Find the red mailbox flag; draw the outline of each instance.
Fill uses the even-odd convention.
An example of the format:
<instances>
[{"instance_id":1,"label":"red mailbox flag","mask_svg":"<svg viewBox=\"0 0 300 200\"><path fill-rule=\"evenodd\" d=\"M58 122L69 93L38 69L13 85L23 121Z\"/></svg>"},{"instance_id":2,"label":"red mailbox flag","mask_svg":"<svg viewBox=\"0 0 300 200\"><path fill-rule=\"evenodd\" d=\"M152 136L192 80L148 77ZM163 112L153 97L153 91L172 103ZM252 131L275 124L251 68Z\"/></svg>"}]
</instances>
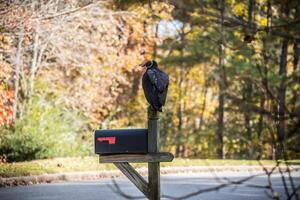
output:
<instances>
[{"instance_id":1,"label":"red mailbox flag","mask_svg":"<svg viewBox=\"0 0 300 200\"><path fill-rule=\"evenodd\" d=\"M108 141L109 144L115 144L116 142L116 137L100 137L96 139L100 142L107 141Z\"/></svg>"}]
</instances>

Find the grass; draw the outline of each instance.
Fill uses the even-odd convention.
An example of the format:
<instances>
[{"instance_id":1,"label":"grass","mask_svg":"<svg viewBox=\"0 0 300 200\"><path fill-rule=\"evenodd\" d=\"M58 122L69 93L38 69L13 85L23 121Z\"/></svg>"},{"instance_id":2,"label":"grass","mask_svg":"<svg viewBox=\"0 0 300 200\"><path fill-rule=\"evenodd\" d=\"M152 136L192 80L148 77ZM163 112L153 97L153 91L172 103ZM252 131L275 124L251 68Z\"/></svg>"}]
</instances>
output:
<instances>
[{"instance_id":1,"label":"grass","mask_svg":"<svg viewBox=\"0 0 300 200\"><path fill-rule=\"evenodd\" d=\"M113 164L99 164L99 158L96 156L93 157L86 157L64 158L59 158L40 160L28 161L24 162L8 163L0 163L0 177L10 177L23 176L36 175L56 173L73 172L95 171L106 170L117 170ZM169 163L161 163L161 167L171 166L169 167L176 166L225 166L232 165L236 166L251 165L258 165L258 162L254 160L220 160L188 159L176 158L173 162ZM275 165L275 161L263 160L261 164L268 165ZM298 165L300 164L300 160L293 160L288 162L292 164ZM134 167L145 167L147 164L133 164Z\"/></svg>"}]
</instances>

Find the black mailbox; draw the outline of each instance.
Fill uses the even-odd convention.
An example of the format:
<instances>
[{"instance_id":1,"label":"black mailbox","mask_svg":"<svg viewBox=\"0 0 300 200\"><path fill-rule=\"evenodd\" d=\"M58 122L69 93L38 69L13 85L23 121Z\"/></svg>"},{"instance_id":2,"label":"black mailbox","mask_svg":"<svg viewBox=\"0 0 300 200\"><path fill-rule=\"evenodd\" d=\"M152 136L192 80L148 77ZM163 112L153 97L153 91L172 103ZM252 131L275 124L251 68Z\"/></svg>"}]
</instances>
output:
<instances>
[{"instance_id":1,"label":"black mailbox","mask_svg":"<svg viewBox=\"0 0 300 200\"><path fill-rule=\"evenodd\" d=\"M95 153L98 154L109 154L132 153L147 153L148 146L147 129L117 129L113 130L96 130L95 133Z\"/></svg>"}]
</instances>

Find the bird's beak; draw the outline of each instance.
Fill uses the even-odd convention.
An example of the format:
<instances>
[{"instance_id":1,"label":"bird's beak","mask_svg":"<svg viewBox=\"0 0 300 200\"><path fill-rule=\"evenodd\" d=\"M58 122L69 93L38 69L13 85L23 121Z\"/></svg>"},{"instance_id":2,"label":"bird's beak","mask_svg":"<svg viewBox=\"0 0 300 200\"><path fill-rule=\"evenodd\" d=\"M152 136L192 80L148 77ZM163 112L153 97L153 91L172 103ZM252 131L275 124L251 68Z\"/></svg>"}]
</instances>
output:
<instances>
[{"instance_id":1,"label":"bird's beak","mask_svg":"<svg viewBox=\"0 0 300 200\"><path fill-rule=\"evenodd\" d=\"M145 67L147 62L147 60L143 61L139 66L141 67Z\"/></svg>"}]
</instances>

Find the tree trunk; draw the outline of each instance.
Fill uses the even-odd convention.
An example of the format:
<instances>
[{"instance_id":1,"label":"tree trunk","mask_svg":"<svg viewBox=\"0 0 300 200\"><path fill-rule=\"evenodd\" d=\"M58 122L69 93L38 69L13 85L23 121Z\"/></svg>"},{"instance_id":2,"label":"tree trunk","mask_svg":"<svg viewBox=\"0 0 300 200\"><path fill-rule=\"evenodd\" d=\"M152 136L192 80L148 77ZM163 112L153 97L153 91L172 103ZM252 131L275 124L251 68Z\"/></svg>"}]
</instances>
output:
<instances>
[{"instance_id":1,"label":"tree trunk","mask_svg":"<svg viewBox=\"0 0 300 200\"><path fill-rule=\"evenodd\" d=\"M255 0L249 0L248 9L248 25L249 31L252 30L252 24L253 16L253 12L255 4Z\"/></svg>"},{"instance_id":2,"label":"tree trunk","mask_svg":"<svg viewBox=\"0 0 300 200\"><path fill-rule=\"evenodd\" d=\"M38 54L39 38L38 33L35 33L33 44L33 52L31 65L30 76L29 84L28 97L29 97L33 94L34 90L34 83L35 75L37 70Z\"/></svg>"},{"instance_id":3,"label":"tree trunk","mask_svg":"<svg viewBox=\"0 0 300 200\"><path fill-rule=\"evenodd\" d=\"M183 92L184 76L185 70L183 60L180 65L180 70L178 86L179 90L179 104L177 112L178 124L177 128L178 130L178 136L180 137L183 133L182 134L183 119L184 105L183 96ZM180 53L181 58L185 57L184 56L184 47L183 49L185 37L184 28L184 24L181 31L181 41L182 47ZM183 151L179 150L180 154L182 154L182 152ZM180 141L180 145L183 145L185 144L181 144L181 142ZM179 148L179 146L176 147Z\"/></svg>"},{"instance_id":4,"label":"tree trunk","mask_svg":"<svg viewBox=\"0 0 300 200\"><path fill-rule=\"evenodd\" d=\"M285 137L285 107L286 87L285 83L287 72L287 63L288 43L288 39L283 39L281 53L280 63L279 70L279 74L281 78L281 82L278 91L278 111L277 109L278 114L277 119L277 136L276 155L276 159L279 159L283 157L283 151L284 149L283 144Z\"/></svg>"},{"instance_id":5,"label":"tree trunk","mask_svg":"<svg viewBox=\"0 0 300 200\"><path fill-rule=\"evenodd\" d=\"M199 131L203 130L202 129L203 124L204 126L204 114L206 107L206 102L208 87L208 81L206 78L205 81L203 93L203 102L201 106L201 111L199 125ZM204 73L206 74L205 71Z\"/></svg>"},{"instance_id":6,"label":"tree trunk","mask_svg":"<svg viewBox=\"0 0 300 200\"><path fill-rule=\"evenodd\" d=\"M299 60L300 51L299 49L300 43L294 42L294 46L293 48L294 52L294 56L292 57L294 57L293 62L293 69L295 72L298 68Z\"/></svg>"},{"instance_id":7,"label":"tree trunk","mask_svg":"<svg viewBox=\"0 0 300 200\"><path fill-rule=\"evenodd\" d=\"M23 28L21 28L20 34L18 38L18 43L16 59L15 66L15 72L14 89L14 94L15 96L13 108L13 120L15 123L17 116L18 104L19 98L18 100L19 95L20 83L20 71L23 63L22 60L23 51L22 53L24 33Z\"/></svg>"},{"instance_id":8,"label":"tree trunk","mask_svg":"<svg viewBox=\"0 0 300 200\"><path fill-rule=\"evenodd\" d=\"M268 68L267 66L269 62L269 57L266 53L266 52L268 49L267 45L266 44L267 42L265 38L263 42L264 48L263 46L264 51L263 55L265 64L266 65L264 69L264 77L262 81L263 84L266 92L266 106L268 110L274 110L273 108L277 106L272 102L273 96L274 95L271 96L268 90L269 86L268 78ZM267 0L267 32L269 38L271 34L272 16L272 0ZM271 133L271 144L270 144L272 148L268 157L273 160L275 159L275 150L276 144L274 132L270 127L265 127L268 128L269 128ZM266 124L271 124L273 123L273 119L267 118ZM262 148L264 147L262 146L261 146ZM266 125L269 126L271 125Z\"/></svg>"},{"instance_id":9,"label":"tree trunk","mask_svg":"<svg viewBox=\"0 0 300 200\"><path fill-rule=\"evenodd\" d=\"M286 92L286 87L287 67L288 42L289 42L287 38L284 38L282 42L281 55L280 60L279 71L279 75L281 79L280 84L278 91L278 95L277 116L277 134L276 155L276 159L282 159L284 156L284 141L286 132L285 127L285 122ZM283 4L283 6L284 16L287 17L289 13L289 9L288 4Z\"/></svg>"},{"instance_id":10,"label":"tree trunk","mask_svg":"<svg viewBox=\"0 0 300 200\"><path fill-rule=\"evenodd\" d=\"M257 139L258 143L257 146L258 144L257 154L255 159L261 159L261 155L263 151L263 148L264 144L262 140L261 141L262 137L262 133L264 128L264 117L262 113L259 114L259 119L257 127ZM265 106L265 98L263 94L261 94L260 99L260 108L263 110Z\"/></svg>"},{"instance_id":11,"label":"tree trunk","mask_svg":"<svg viewBox=\"0 0 300 200\"><path fill-rule=\"evenodd\" d=\"M253 154L251 152L251 147L252 146L248 145L252 143L252 133L250 121L251 121L251 110L250 110L247 105L244 110L244 120L246 132L246 137L245 137L247 140L245 148L245 152L247 157L248 157ZM246 76L244 89L243 96L246 103L247 101L250 105L252 102L252 87L251 78L247 77ZM253 0L249 0L248 9L248 27L249 29L247 34L252 36L250 37L253 38L252 26L253 16L253 12L255 4L255 1ZM253 65L252 56L254 54L253 49L251 49L250 60L250 64Z\"/></svg>"},{"instance_id":12,"label":"tree trunk","mask_svg":"<svg viewBox=\"0 0 300 200\"><path fill-rule=\"evenodd\" d=\"M258 129L257 136L258 140L260 140L262 135L263 128L264 128L263 124L263 120L264 118L262 113L261 112L259 116ZM261 94L260 101L260 107L263 111L265 103L265 98L263 94Z\"/></svg>"},{"instance_id":13,"label":"tree trunk","mask_svg":"<svg viewBox=\"0 0 300 200\"><path fill-rule=\"evenodd\" d=\"M183 114L184 106L182 90L183 90L184 73L184 67L182 63L180 67L179 85L179 99L178 116L178 128L179 132L181 131L183 122Z\"/></svg>"},{"instance_id":14,"label":"tree trunk","mask_svg":"<svg viewBox=\"0 0 300 200\"><path fill-rule=\"evenodd\" d=\"M270 34L272 22L272 7L271 0L267 0L267 33Z\"/></svg>"},{"instance_id":15,"label":"tree trunk","mask_svg":"<svg viewBox=\"0 0 300 200\"><path fill-rule=\"evenodd\" d=\"M293 49L294 53L293 58L293 69L296 74L298 69L299 59L300 52L299 48L300 44L297 44L297 42L294 42L294 46ZM299 97L297 96L299 95L297 91L293 91L293 95L291 99L291 111L292 113L296 112L297 108L297 101Z\"/></svg>"},{"instance_id":16,"label":"tree trunk","mask_svg":"<svg viewBox=\"0 0 300 200\"><path fill-rule=\"evenodd\" d=\"M245 137L247 140L245 147L245 153L248 158L251 154L251 146L248 144L251 144L252 140L252 133L250 121L251 121L251 108L250 110L248 106L245 106L243 110L244 110L244 122L246 131L246 135ZM246 78L245 83L243 94L243 97L244 101L250 104L252 104L252 87L251 80L248 78Z\"/></svg>"},{"instance_id":17,"label":"tree trunk","mask_svg":"<svg viewBox=\"0 0 300 200\"><path fill-rule=\"evenodd\" d=\"M296 71L298 69L300 52L300 41L294 41L293 52L294 50L293 61L293 70ZM295 18L294 20L300 20L300 1L298 1L298 2L295 9L296 9Z\"/></svg>"},{"instance_id":18,"label":"tree trunk","mask_svg":"<svg viewBox=\"0 0 300 200\"><path fill-rule=\"evenodd\" d=\"M156 24L155 27L155 33L154 38L155 36L155 41L153 47L153 59L156 59L157 55L157 43L158 39L159 35L158 37L159 24Z\"/></svg>"},{"instance_id":19,"label":"tree trunk","mask_svg":"<svg viewBox=\"0 0 300 200\"><path fill-rule=\"evenodd\" d=\"M297 70L299 70L299 65L300 47L300 41L296 40L293 45L293 73L296 73L297 75ZM290 101L291 107L291 112L293 113L297 112L297 102L299 98L299 94L297 90L297 89L293 91L293 95ZM296 4L296 8L295 19L293 20L300 20L300 2L299 0L297 6ZM290 133L292 130L292 132L297 129L292 129L288 132ZM293 127L296 127L299 125L296 122L296 126ZM296 82L297 84L297 80L292 80ZM300 118L298 121L300 122ZM287 134L288 136L288 133Z\"/></svg>"},{"instance_id":20,"label":"tree trunk","mask_svg":"<svg viewBox=\"0 0 300 200\"><path fill-rule=\"evenodd\" d=\"M224 98L225 86L225 82L224 77L225 79L224 66L224 37L223 32L224 14L225 4L224 0L220 0L220 9L221 21L220 28L221 40L219 46L219 64L218 68L219 72L219 84L218 82L219 89L219 95L218 99L219 105L218 110L217 131L217 155L219 159L220 159L224 158L223 147L224 146L223 142L224 122L224 102L225 96Z\"/></svg>"}]
</instances>

